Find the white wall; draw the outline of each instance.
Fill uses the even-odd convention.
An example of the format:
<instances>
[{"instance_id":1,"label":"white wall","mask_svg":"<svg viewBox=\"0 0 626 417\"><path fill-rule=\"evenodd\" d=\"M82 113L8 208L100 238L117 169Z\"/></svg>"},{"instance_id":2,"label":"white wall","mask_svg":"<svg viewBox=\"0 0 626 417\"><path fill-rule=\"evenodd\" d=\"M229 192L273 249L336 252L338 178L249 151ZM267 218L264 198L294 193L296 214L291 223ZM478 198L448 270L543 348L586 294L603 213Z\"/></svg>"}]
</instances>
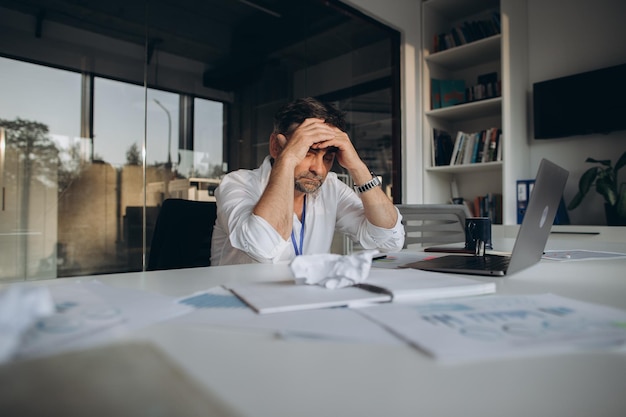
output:
<instances>
[{"instance_id":1,"label":"white wall","mask_svg":"<svg viewBox=\"0 0 626 417\"><path fill-rule=\"evenodd\" d=\"M529 91L532 91L532 83L615 65L626 63L626 0L528 0L529 10ZM564 195L567 204L572 199L577 190L578 181L583 172L592 165L584 162L588 156L598 159L611 159L614 163L626 148L626 130L605 135L587 135L551 140L531 140L531 170L536 170L542 157L546 157L570 170L570 177ZM584 201L582 205L569 213L573 224L591 225L606 224L602 197L593 191L593 198ZM626 180L626 171L620 177Z\"/></svg>"},{"instance_id":2,"label":"white wall","mask_svg":"<svg viewBox=\"0 0 626 417\"><path fill-rule=\"evenodd\" d=\"M528 2L529 38L528 42L529 104L532 90L532 83L618 64L626 63L626 0L518 0ZM419 62L421 51L420 0L344 0L350 5L400 31L403 37L402 68L403 95L402 100L403 135L404 199L406 203L418 203L422 201L422 181L421 146L419 142L420 120ZM579 178L585 170L592 166L583 162L589 156L599 159L616 159L626 148L626 131L616 132L609 135L587 135L568 138L536 141L532 137L532 129L529 130L531 172L536 172L541 158L546 157L570 170L570 177L564 195L567 204L575 194ZM584 225L605 224L602 197L593 193L579 208L570 212L571 223ZM531 111L529 107L528 123L530 128ZM625 171L620 177L626 177Z\"/></svg>"}]
</instances>

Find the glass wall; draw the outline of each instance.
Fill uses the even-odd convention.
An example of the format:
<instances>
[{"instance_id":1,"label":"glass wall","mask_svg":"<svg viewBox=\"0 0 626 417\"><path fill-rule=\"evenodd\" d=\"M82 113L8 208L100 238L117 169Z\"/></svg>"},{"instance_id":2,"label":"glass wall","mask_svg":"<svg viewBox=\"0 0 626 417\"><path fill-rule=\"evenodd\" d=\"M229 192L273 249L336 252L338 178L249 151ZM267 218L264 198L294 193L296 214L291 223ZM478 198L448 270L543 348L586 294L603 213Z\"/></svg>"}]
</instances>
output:
<instances>
[{"instance_id":1,"label":"glass wall","mask_svg":"<svg viewBox=\"0 0 626 417\"><path fill-rule=\"evenodd\" d=\"M192 99L195 124L189 133L182 132L183 136L193 138L193 143L181 143L179 137L180 105L188 96L108 79L91 76L7 58L0 58L0 89L4 92L0 101L0 125L3 129L2 210L0 214L0 279L9 280L22 276L31 279L142 270L145 231L148 247L159 207L165 198L181 198L206 201L214 199L213 192L226 167L223 156L223 103L200 98ZM92 107L93 136L80 138L81 116ZM86 98L83 84L93 84ZM146 228L142 221L146 205Z\"/></svg>"},{"instance_id":2,"label":"glass wall","mask_svg":"<svg viewBox=\"0 0 626 417\"><path fill-rule=\"evenodd\" d=\"M253 2L210 0L198 3L192 0L167 1L83 0L79 8L73 0L2 1L0 11L0 282L144 270L154 227L162 203L167 197L211 201L224 173L241 168L256 168L265 155L274 112L284 103L300 96L314 96L333 103L347 113L351 136L364 159L377 174L383 176L387 192L394 201L400 202L399 61L399 34L335 0L269 0L260 8Z\"/></svg>"},{"instance_id":3,"label":"glass wall","mask_svg":"<svg viewBox=\"0 0 626 417\"><path fill-rule=\"evenodd\" d=\"M79 155L89 147L80 137L80 104L81 78L78 74L0 57L0 115L0 126L3 130L0 159L0 185L2 189L2 208L0 212L0 278L26 277L39 278L56 276L57 255L58 213L57 196L62 195L80 169Z\"/></svg>"}]
</instances>

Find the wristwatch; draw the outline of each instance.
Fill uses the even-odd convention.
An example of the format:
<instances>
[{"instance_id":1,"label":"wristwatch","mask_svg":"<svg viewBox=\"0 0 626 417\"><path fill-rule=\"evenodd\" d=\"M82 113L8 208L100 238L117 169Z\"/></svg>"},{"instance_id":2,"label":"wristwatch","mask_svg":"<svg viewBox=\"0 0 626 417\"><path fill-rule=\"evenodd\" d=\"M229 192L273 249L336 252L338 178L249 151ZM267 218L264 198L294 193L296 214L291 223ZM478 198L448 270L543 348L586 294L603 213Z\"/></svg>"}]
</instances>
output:
<instances>
[{"instance_id":1,"label":"wristwatch","mask_svg":"<svg viewBox=\"0 0 626 417\"><path fill-rule=\"evenodd\" d=\"M376 187L381 185L381 182L379 178L372 172L371 171L372 177L372 179L365 183L359 186L354 186L355 191L360 194L372 189Z\"/></svg>"}]
</instances>

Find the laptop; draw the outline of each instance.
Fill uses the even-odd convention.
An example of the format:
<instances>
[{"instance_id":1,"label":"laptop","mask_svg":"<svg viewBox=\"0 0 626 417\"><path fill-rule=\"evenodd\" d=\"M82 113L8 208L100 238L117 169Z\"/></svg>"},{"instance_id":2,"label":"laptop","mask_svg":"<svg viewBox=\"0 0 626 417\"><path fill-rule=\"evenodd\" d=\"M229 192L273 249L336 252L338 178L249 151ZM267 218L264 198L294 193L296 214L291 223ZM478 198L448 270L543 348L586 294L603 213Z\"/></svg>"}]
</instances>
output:
<instances>
[{"instance_id":1,"label":"laptop","mask_svg":"<svg viewBox=\"0 0 626 417\"><path fill-rule=\"evenodd\" d=\"M511 254L510 256L487 254L483 256L459 255L448 255L407 264L402 267L431 271L476 275L503 276L512 274L535 264L541 259L562 195L569 172L544 158L540 164L531 196Z\"/></svg>"}]
</instances>

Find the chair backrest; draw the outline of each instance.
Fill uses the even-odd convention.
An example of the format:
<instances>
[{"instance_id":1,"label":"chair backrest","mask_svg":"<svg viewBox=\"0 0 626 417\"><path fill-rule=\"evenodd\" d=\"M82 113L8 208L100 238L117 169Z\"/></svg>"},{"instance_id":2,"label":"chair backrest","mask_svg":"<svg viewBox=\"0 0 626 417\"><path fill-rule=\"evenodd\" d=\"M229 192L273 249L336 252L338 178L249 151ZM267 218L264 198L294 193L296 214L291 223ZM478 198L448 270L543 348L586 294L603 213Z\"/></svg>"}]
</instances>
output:
<instances>
[{"instance_id":1,"label":"chair backrest","mask_svg":"<svg viewBox=\"0 0 626 417\"><path fill-rule=\"evenodd\" d=\"M423 246L426 244L441 244L465 242L465 219L470 216L468 209L463 205L449 204L401 204L396 205L403 217L402 221L404 225L406 234L404 247L413 244L419 244Z\"/></svg>"},{"instance_id":2,"label":"chair backrest","mask_svg":"<svg viewBox=\"0 0 626 417\"><path fill-rule=\"evenodd\" d=\"M177 199L166 199L162 205L157 218L150 249L147 270L173 269L206 266L210 266L211 242L216 215L216 203L212 202Z\"/></svg>"}]
</instances>

